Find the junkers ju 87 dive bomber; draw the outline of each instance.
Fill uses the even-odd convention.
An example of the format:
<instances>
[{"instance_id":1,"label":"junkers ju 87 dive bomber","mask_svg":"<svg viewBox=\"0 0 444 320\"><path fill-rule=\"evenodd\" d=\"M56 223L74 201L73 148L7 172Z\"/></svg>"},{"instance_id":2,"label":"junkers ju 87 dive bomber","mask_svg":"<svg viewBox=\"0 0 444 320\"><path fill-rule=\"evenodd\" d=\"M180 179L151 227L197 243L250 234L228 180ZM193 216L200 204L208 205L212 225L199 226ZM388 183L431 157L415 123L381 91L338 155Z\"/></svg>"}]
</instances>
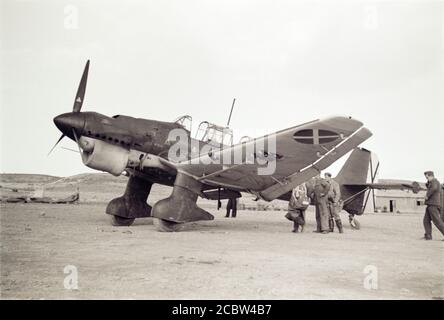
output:
<instances>
[{"instance_id":1,"label":"junkers ju 87 dive bomber","mask_svg":"<svg viewBox=\"0 0 444 320\"><path fill-rule=\"evenodd\" d=\"M199 127L200 137L192 138L188 124L192 118L186 115L173 122L165 122L120 115L110 117L94 112L81 111L84 101L89 65L87 61L75 99L72 112L61 114L54 118L55 125L63 133L53 148L66 136L77 143L83 163L88 167L115 175L125 174L129 177L125 193L109 202L105 212L111 216L113 225L131 225L136 218L152 216L159 231L178 231L183 223L201 220L212 220L214 216L196 205L198 197L215 200L241 197L242 192L252 193L259 199L270 201L276 199L288 200L294 187L312 178L351 150L355 149L339 174L335 179L339 182L344 203L344 208L351 216L363 214L365 206L365 191L378 185L367 182L370 163L370 152L356 147L373 135L361 122L349 117L333 117L309 122L254 139L246 139L237 144L232 143L232 132L229 128L204 122ZM172 193L168 198L160 200L152 207L147 204L147 198L154 183L172 186Z\"/></svg>"}]
</instances>

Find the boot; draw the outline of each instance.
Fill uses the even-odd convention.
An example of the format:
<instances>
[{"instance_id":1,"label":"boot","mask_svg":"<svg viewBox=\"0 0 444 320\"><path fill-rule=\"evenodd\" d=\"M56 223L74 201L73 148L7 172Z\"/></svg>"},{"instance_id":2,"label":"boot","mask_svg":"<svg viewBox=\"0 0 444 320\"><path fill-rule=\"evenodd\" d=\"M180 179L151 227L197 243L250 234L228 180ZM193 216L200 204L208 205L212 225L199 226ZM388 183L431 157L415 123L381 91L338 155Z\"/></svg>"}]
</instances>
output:
<instances>
[{"instance_id":1,"label":"boot","mask_svg":"<svg viewBox=\"0 0 444 320\"><path fill-rule=\"evenodd\" d=\"M432 236L430 235L424 234L424 237L420 239L423 240L432 240Z\"/></svg>"},{"instance_id":2,"label":"boot","mask_svg":"<svg viewBox=\"0 0 444 320\"><path fill-rule=\"evenodd\" d=\"M298 231L299 227L299 224L295 222L294 224L294 228L293 228L292 232L297 233L298 233L299 229Z\"/></svg>"},{"instance_id":3,"label":"boot","mask_svg":"<svg viewBox=\"0 0 444 320\"><path fill-rule=\"evenodd\" d=\"M319 223L317 219L316 226L316 230L313 230L314 233L321 233L322 230L321 229L320 221Z\"/></svg>"},{"instance_id":4,"label":"boot","mask_svg":"<svg viewBox=\"0 0 444 320\"><path fill-rule=\"evenodd\" d=\"M339 232L339 233L343 233L343 229L342 222L341 220L336 220L336 224L338 228Z\"/></svg>"},{"instance_id":5,"label":"boot","mask_svg":"<svg viewBox=\"0 0 444 320\"><path fill-rule=\"evenodd\" d=\"M329 231L332 232L334 231L334 222L333 218L330 218L329 221Z\"/></svg>"}]
</instances>

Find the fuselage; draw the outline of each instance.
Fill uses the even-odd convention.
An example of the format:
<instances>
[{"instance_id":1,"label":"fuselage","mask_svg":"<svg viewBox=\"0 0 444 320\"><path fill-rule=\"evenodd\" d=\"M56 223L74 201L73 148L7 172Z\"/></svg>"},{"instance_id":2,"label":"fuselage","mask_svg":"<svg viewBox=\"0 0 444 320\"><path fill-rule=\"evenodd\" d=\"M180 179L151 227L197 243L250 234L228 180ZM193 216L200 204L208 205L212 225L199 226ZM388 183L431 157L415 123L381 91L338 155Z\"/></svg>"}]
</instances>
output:
<instances>
[{"instance_id":1,"label":"fuselage","mask_svg":"<svg viewBox=\"0 0 444 320\"><path fill-rule=\"evenodd\" d=\"M174 129L185 129L179 124L172 122L165 122L153 120L143 119L122 115L118 115L110 117L94 112L78 112L76 113L68 113L62 114L54 118L54 122L61 132L73 140L76 141L72 131L74 129L78 137L86 137L102 141L114 145L156 155L160 155L168 151L170 145L166 142L170 131Z\"/></svg>"},{"instance_id":2,"label":"fuselage","mask_svg":"<svg viewBox=\"0 0 444 320\"><path fill-rule=\"evenodd\" d=\"M179 129L186 136L187 150L186 159L191 158L191 144L197 145L199 150L209 143L191 138L190 131L178 123L136 118L123 115L118 115L111 117L95 112L73 112L62 114L54 118L54 123L61 132L79 145L83 163L90 168L110 173L116 176L129 171L141 175L153 182L172 186L177 173L174 169L169 168L162 159L169 159L170 147L178 142L169 136L173 129ZM211 146L217 148L223 147L212 142Z\"/></svg>"}]
</instances>

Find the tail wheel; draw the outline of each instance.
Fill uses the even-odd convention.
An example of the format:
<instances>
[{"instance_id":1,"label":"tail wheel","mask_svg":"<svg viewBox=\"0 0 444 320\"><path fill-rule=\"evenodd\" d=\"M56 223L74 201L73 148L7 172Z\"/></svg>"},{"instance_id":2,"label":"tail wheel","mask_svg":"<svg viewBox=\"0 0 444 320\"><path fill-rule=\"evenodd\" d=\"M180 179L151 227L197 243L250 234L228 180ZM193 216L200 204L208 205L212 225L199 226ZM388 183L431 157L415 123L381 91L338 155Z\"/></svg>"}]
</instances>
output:
<instances>
[{"instance_id":1,"label":"tail wheel","mask_svg":"<svg viewBox=\"0 0 444 320\"><path fill-rule=\"evenodd\" d=\"M162 219L157 218L153 218L153 221L156 228L159 232L177 232L181 230L183 226L183 224L170 221Z\"/></svg>"},{"instance_id":2,"label":"tail wheel","mask_svg":"<svg viewBox=\"0 0 444 320\"><path fill-rule=\"evenodd\" d=\"M111 224L114 226L128 226L132 225L135 220L135 218L127 218L115 215L111 215Z\"/></svg>"},{"instance_id":3,"label":"tail wheel","mask_svg":"<svg viewBox=\"0 0 444 320\"><path fill-rule=\"evenodd\" d=\"M356 230L360 230L360 222L355 218L354 218L350 220L350 224L351 228Z\"/></svg>"}]
</instances>

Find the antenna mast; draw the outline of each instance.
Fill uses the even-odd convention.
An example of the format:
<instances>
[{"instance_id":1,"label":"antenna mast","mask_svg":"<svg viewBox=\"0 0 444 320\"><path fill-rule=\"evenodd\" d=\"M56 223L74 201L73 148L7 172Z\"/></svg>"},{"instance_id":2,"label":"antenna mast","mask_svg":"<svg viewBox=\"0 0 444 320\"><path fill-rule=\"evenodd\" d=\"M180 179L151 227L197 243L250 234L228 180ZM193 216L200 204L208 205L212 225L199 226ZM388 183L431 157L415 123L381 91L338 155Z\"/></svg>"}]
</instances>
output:
<instances>
[{"instance_id":1,"label":"antenna mast","mask_svg":"<svg viewBox=\"0 0 444 320\"><path fill-rule=\"evenodd\" d=\"M234 106L236 99L237 98L234 98L232 104L230 113L227 123L226 127L229 127L230 122Z\"/></svg>"}]
</instances>

